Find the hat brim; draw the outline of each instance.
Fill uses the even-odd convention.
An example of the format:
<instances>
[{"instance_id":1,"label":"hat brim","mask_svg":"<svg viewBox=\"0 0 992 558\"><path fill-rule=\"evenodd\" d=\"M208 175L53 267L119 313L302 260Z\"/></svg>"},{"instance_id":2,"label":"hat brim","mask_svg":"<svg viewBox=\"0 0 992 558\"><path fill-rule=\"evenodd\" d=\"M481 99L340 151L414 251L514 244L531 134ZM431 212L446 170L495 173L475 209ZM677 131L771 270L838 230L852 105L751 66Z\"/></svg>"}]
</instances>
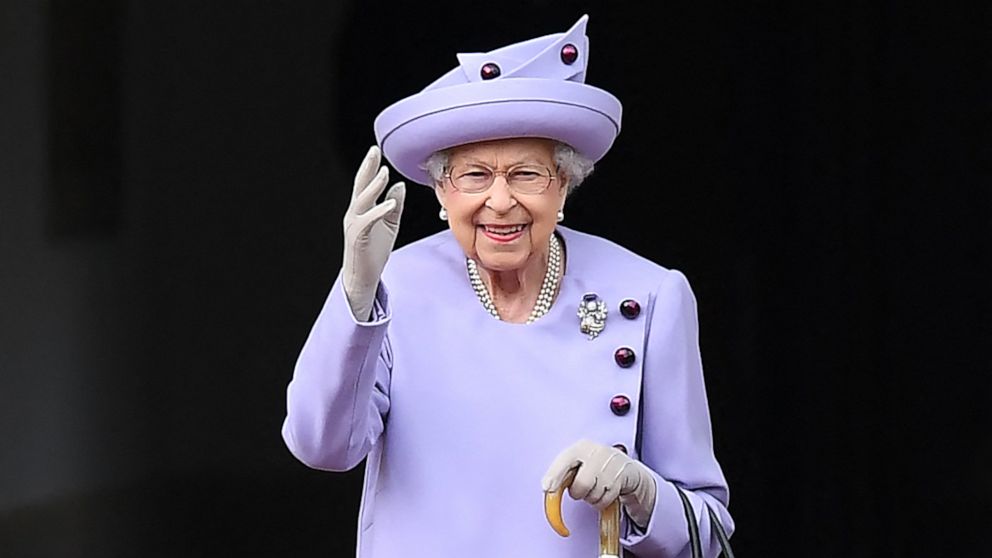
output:
<instances>
[{"instance_id":1,"label":"hat brim","mask_svg":"<svg viewBox=\"0 0 992 558\"><path fill-rule=\"evenodd\" d=\"M387 160L406 178L422 184L431 184L431 178L422 167L427 158L434 152L461 145L483 141L521 137L548 138L566 143L591 160L597 161L607 153L620 131L621 107L619 100L606 91L582 83L534 78L518 78L466 84L425 91L397 102L386 109L377 117L374 126L377 140Z\"/></svg>"}]
</instances>

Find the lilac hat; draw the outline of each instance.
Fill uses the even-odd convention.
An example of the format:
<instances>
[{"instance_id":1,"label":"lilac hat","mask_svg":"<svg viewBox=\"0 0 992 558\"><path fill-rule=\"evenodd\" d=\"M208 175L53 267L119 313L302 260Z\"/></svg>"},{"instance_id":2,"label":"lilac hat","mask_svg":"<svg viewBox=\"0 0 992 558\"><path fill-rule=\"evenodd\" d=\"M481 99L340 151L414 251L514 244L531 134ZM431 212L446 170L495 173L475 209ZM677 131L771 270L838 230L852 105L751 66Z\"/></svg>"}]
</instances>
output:
<instances>
[{"instance_id":1,"label":"lilac hat","mask_svg":"<svg viewBox=\"0 0 992 558\"><path fill-rule=\"evenodd\" d=\"M588 158L597 161L606 154L620 131L621 103L609 92L584 84L589 51L585 29L589 16L583 16L569 31L516 43L485 53L457 54L459 65L420 92L391 105L379 114L374 124L376 138L386 158L405 177L418 183L431 184L431 178L421 166L432 153L459 145L488 140L521 137L549 138L566 143Z\"/></svg>"}]
</instances>

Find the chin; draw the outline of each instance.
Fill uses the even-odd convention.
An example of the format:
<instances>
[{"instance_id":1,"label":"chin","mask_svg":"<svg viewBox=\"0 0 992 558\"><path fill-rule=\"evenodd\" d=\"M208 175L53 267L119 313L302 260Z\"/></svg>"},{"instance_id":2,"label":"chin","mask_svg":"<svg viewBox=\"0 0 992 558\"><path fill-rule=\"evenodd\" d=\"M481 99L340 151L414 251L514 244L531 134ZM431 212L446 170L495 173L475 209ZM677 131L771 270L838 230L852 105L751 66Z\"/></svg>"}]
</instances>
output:
<instances>
[{"instance_id":1,"label":"chin","mask_svg":"<svg viewBox=\"0 0 992 558\"><path fill-rule=\"evenodd\" d=\"M478 263L485 269L490 271L503 272L516 270L525 267L529 253L525 253L522 251L504 252L499 252L495 253L484 251L478 254Z\"/></svg>"}]
</instances>

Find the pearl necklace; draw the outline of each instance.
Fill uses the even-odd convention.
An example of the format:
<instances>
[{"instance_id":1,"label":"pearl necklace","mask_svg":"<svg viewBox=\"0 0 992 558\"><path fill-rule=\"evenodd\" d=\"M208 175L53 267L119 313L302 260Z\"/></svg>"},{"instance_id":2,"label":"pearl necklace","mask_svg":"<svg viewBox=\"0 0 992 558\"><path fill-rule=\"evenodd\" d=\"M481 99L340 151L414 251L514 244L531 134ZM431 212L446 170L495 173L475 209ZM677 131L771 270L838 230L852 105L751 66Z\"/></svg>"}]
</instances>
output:
<instances>
[{"instance_id":1,"label":"pearl necklace","mask_svg":"<svg viewBox=\"0 0 992 558\"><path fill-rule=\"evenodd\" d=\"M561 272L561 244L553 233L549 243L549 252L547 270L535 305L526 323L530 324L543 316L550 310L558 285ZM489 292L482 280L476 262L470 258L466 258L466 264L470 282L481 303L489 314L497 320L501 319Z\"/></svg>"}]
</instances>

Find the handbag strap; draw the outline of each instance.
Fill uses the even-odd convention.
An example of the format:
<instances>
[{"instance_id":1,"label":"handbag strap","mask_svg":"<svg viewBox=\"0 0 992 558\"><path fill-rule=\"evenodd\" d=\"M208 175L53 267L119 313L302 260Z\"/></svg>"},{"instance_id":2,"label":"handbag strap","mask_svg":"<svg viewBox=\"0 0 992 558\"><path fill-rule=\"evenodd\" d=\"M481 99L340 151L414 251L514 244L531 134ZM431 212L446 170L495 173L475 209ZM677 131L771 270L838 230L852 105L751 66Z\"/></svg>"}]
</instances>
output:
<instances>
[{"instance_id":1,"label":"handbag strap","mask_svg":"<svg viewBox=\"0 0 992 558\"><path fill-rule=\"evenodd\" d=\"M677 492L682 502L683 508L685 514L689 532L690 545L692 558L703 558L702 548L700 539L698 523L695 517L694 511L685 492L680 487L675 486ZM707 502L703 501L707 509L711 524L722 550L724 558L734 558L734 554L730 545L729 538L723 525L719 518Z\"/></svg>"}]
</instances>

